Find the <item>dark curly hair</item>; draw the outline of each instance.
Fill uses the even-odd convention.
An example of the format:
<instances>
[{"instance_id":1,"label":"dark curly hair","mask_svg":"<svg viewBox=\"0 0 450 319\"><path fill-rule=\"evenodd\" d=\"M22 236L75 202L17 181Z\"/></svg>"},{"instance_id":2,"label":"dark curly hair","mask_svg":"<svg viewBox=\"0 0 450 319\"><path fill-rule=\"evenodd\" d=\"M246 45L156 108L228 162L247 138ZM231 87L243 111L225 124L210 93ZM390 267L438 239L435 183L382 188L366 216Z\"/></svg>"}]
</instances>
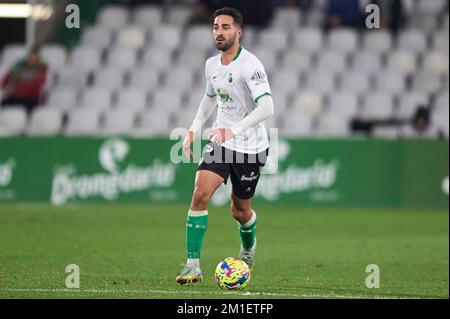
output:
<instances>
[{"instance_id":1,"label":"dark curly hair","mask_svg":"<svg viewBox=\"0 0 450 319\"><path fill-rule=\"evenodd\" d=\"M224 15L230 16L233 18L235 26L242 27L243 23L243 19L242 15L237 9L229 7L225 7L215 11L213 16L214 18L214 20L217 16Z\"/></svg>"}]
</instances>

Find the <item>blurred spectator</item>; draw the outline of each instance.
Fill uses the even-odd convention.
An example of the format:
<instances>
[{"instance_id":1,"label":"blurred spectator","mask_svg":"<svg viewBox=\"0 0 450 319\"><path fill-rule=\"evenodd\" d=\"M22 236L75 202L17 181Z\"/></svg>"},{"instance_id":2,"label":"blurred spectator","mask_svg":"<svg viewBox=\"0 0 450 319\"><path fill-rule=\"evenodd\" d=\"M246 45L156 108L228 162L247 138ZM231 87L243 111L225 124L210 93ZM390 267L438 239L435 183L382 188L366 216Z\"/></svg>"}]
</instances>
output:
<instances>
[{"instance_id":1,"label":"blurred spectator","mask_svg":"<svg viewBox=\"0 0 450 319\"><path fill-rule=\"evenodd\" d=\"M194 5L193 12L191 16L187 22L187 26L189 26L201 24L211 24L212 16L208 11L208 7L205 0L198 0Z\"/></svg>"},{"instance_id":2,"label":"blurred spectator","mask_svg":"<svg viewBox=\"0 0 450 319\"><path fill-rule=\"evenodd\" d=\"M402 26L404 22L404 8L403 1L397 0L373 0L372 3L377 5L380 7L381 17L381 27L390 29L393 33L397 33Z\"/></svg>"},{"instance_id":3,"label":"blurred spectator","mask_svg":"<svg viewBox=\"0 0 450 319\"><path fill-rule=\"evenodd\" d=\"M328 0L326 7L326 29L338 27L360 27L363 25L364 19L363 13L360 4L360 0Z\"/></svg>"},{"instance_id":4,"label":"blurred spectator","mask_svg":"<svg viewBox=\"0 0 450 319\"><path fill-rule=\"evenodd\" d=\"M431 139L440 137L440 133L438 129L431 123L430 118L430 113L429 109L424 106L420 106L416 111L409 125L404 126L401 131L401 136L408 138L431 138Z\"/></svg>"},{"instance_id":5,"label":"blurred spectator","mask_svg":"<svg viewBox=\"0 0 450 319\"><path fill-rule=\"evenodd\" d=\"M43 90L46 80L47 72L48 68L46 63L40 58L38 49L36 48L31 49L26 58L18 62L14 66L4 77L1 82L2 88L2 107L6 107L9 105L15 105L20 104L25 106L29 112L38 104L41 102Z\"/></svg>"}]
</instances>

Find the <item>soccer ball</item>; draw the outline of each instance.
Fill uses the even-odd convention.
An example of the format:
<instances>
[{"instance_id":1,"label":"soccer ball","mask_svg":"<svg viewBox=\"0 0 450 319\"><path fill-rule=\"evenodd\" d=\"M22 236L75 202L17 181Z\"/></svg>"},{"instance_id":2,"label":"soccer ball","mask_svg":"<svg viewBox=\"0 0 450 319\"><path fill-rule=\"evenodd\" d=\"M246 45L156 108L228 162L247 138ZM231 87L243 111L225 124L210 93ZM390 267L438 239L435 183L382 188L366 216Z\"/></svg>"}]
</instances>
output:
<instances>
[{"instance_id":1,"label":"soccer ball","mask_svg":"<svg viewBox=\"0 0 450 319\"><path fill-rule=\"evenodd\" d=\"M250 270L247 264L243 261L235 257L229 257L222 260L217 266L215 272L215 280L219 287L225 290L243 290L248 284L250 280Z\"/></svg>"}]
</instances>

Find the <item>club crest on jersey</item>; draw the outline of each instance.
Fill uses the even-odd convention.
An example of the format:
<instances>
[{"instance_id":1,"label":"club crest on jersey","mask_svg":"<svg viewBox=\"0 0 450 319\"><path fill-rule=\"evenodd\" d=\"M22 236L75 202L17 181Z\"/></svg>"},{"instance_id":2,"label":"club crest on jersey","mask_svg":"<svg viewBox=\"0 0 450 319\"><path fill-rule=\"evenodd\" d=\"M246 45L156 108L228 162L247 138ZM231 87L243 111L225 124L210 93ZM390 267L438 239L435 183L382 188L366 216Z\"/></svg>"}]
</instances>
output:
<instances>
[{"instance_id":1,"label":"club crest on jersey","mask_svg":"<svg viewBox=\"0 0 450 319\"><path fill-rule=\"evenodd\" d=\"M232 73L229 74L228 82L231 83L233 82Z\"/></svg>"}]
</instances>

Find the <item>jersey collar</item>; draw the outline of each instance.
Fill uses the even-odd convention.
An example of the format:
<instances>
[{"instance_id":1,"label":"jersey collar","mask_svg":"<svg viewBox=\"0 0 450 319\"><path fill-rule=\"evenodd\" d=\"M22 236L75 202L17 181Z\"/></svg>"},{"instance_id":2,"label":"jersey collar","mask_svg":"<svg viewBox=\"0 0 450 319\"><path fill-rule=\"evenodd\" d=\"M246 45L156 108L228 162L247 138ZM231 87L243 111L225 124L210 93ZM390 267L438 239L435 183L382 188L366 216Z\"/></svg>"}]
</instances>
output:
<instances>
[{"instance_id":1,"label":"jersey collar","mask_svg":"<svg viewBox=\"0 0 450 319\"><path fill-rule=\"evenodd\" d=\"M226 65L223 65L222 60L220 54L219 56L219 60L222 67L226 67L230 66L232 62L233 62L238 59L238 58L240 55L243 48L241 47L243 46L240 46L238 51L236 55L230 63L230 64Z\"/></svg>"},{"instance_id":2,"label":"jersey collar","mask_svg":"<svg viewBox=\"0 0 450 319\"><path fill-rule=\"evenodd\" d=\"M238 60L237 59L241 53L242 49L242 46L240 46L238 52L235 57L234 57L232 61Z\"/></svg>"}]
</instances>

